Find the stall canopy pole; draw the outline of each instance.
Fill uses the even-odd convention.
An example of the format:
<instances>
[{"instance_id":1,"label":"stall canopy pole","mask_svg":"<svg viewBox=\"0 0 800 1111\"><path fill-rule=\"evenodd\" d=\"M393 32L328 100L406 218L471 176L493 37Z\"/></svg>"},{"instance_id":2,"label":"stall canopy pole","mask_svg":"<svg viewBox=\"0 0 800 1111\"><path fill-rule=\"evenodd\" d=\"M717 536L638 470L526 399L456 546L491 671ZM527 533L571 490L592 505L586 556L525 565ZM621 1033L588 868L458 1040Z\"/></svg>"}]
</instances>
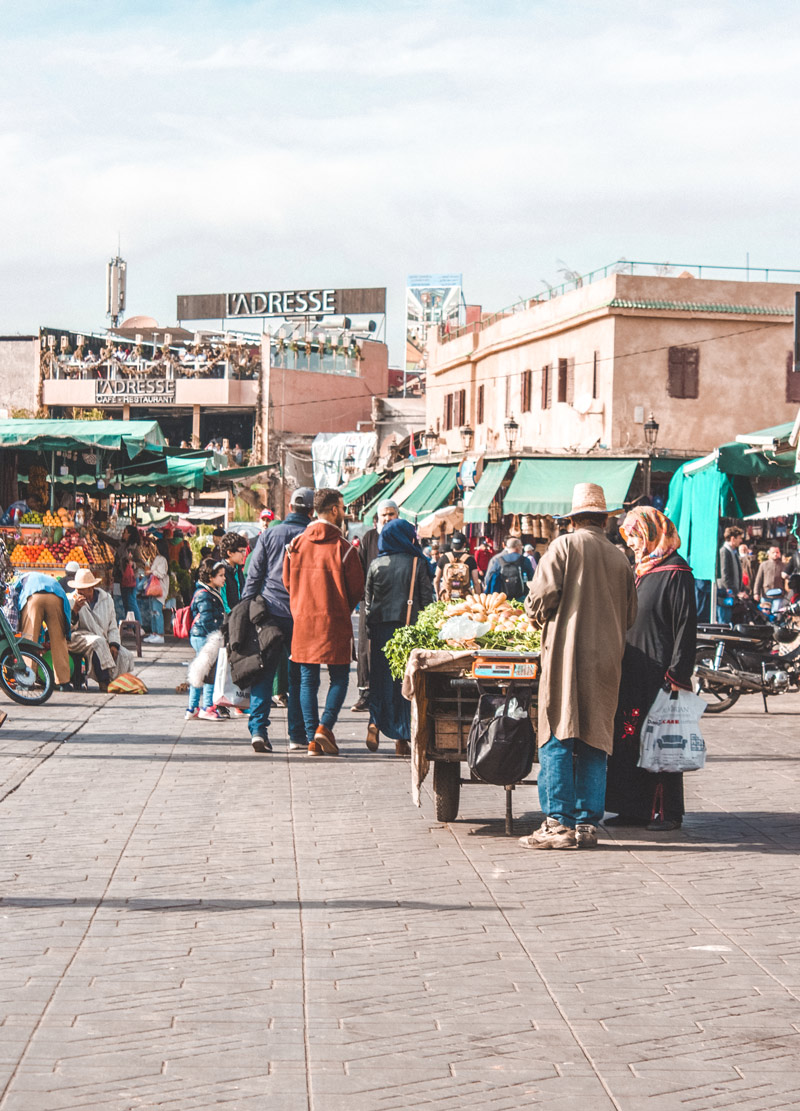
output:
<instances>
[{"instance_id":1,"label":"stall canopy pole","mask_svg":"<svg viewBox=\"0 0 800 1111\"><path fill-rule=\"evenodd\" d=\"M794 323L794 349L793 368L795 373L800 372L800 291L795 291L795 298Z\"/></svg>"},{"instance_id":2,"label":"stall canopy pole","mask_svg":"<svg viewBox=\"0 0 800 1111\"><path fill-rule=\"evenodd\" d=\"M50 469L50 493L49 506L51 513L54 511L55 503L55 450L51 450Z\"/></svg>"}]
</instances>

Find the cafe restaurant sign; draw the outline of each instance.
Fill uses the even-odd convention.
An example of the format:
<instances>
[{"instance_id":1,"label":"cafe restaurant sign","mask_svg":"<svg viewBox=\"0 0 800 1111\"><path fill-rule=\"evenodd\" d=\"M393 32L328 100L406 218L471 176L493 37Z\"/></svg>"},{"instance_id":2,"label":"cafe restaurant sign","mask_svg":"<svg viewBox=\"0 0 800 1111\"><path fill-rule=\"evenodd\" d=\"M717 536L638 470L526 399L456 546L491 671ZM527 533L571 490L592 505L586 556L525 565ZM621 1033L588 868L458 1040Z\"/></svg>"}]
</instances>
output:
<instances>
[{"instance_id":1,"label":"cafe restaurant sign","mask_svg":"<svg viewBox=\"0 0 800 1111\"><path fill-rule=\"evenodd\" d=\"M263 317L287 318L374 314L385 314L386 291L385 287L358 289L317 289L247 292L201 295L179 295L177 301L177 320L203 320Z\"/></svg>"},{"instance_id":2,"label":"cafe restaurant sign","mask_svg":"<svg viewBox=\"0 0 800 1111\"><path fill-rule=\"evenodd\" d=\"M96 384L95 402L99 405L175 405L175 380L162 378L141 378L139 379L97 379Z\"/></svg>"}]
</instances>

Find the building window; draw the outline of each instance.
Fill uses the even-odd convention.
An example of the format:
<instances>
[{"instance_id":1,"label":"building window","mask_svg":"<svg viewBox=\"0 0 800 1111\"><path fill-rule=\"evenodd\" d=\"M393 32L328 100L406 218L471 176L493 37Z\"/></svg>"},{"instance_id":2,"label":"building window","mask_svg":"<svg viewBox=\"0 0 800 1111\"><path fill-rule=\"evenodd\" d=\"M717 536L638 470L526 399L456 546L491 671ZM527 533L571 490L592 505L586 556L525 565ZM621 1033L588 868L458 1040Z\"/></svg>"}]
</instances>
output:
<instances>
[{"instance_id":1,"label":"building window","mask_svg":"<svg viewBox=\"0 0 800 1111\"><path fill-rule=\"evenodd\" d=\"M466 390L463 389L453 394L454 400L453 425L458 429L465 424L466 412Z\"/></svg>"},{"instance_id":2,"label":"building window","mask_svg":"<svg viewBox=\"0 0 800 1111\"><path fill-rule=\"evenodd\" d=\"M450 393L450 394L445 395L444 402L443 425L445 431L450 431L453 427L454 394Z\"/></svg>"},{"instance_id":3,"label":"building window","mask_svg":"<svg viewBox=\"0 0 800 1111\"><path fill-rule=\"evenodd\" d=\"M521 392L521 403L520 407L522 412L530 412L532 407L532 370L526 370L522 373Z\"/></svg>"},{"instance_id":4,"label":"building window","mask_svg":"<svg viewBox=\"0 0 800 1111\"><path fill-rule=\"evenodd\" d=\"M595 350L593 354L592 385L592 398L596 400L599 396L598 389L599 385L598 376L599 352Z\"/></svg>"},{"instance_id":5,"label":"building window","mask_svg":"<svg viewBox=\"0 0 800 1111\"><path fill-rule=\"evenodd\" d=\"M668 353L668 395L675 398L693 399L699 397L699 347L670 347Z\"/></svg>"},{"instance_id":6,"label":"building window","mask_svg":"<svg viewBox=\"0 0 800 1111\"><path fill-rule=\"evenodd\" d=\"M558 403L566 403L567 397L568 360L563 358L558 359L557 400Z\"/></svg>"},{"instance_id":7,"label":"building window","mask_svg":"<svg viewBox=\"0 0 800 1111\"><path fill-rule=\"evenodd\" d=\"M786 363L786 401L790 403L800 403L800 371L794 371L794 357L793 350L788 351Z\"/></svg>"},{"instance_id":8,"label":"building window","mask_svg":"<svg viewBox=\"0 0 800 1111\"><path fill-rule=\"evenodd\" d=\"M476 420L477 425L481 425L484 423L485 415L485 400L484 385L479 385L477 391Z\"/></svg>"},{"instance_id":9,"label":"building window","mask_svg":"<svg viewBox=\"0 0 800 1111\"><path fill-rule=\"evenodd\" d=\"M541 408L544 410L550 409L552 405L553 382L552 368L549 364L542 367L542 391Z\"/></svg>"}]
</instances>

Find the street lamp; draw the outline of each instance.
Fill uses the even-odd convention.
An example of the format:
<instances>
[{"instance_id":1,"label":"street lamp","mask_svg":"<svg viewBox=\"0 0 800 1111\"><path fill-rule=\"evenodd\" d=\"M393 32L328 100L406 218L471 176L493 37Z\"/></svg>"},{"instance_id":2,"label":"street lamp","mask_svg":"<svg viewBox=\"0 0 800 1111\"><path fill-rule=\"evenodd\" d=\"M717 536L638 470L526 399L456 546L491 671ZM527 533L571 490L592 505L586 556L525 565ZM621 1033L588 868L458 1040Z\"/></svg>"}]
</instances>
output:
<instances>
[{"instance_id":1,"label":"street lamp","mask_svg":"<svg viewBox=\"0 0 800 1111\"><path fill-rule=\"evenodd\" d=\"M512 415L504 422L504 431L509 451L513 453L519 429L518 424Z\"/></svg>"},{"instance_id":2,"label":"street lamp","mask_svg":"<svg viewBox=\"0 0 800 1111\"><path fill-rule=\"evenodd\" d=\"M467 423L460 427L459 431L461 436L463 448L465 452L469 452L472 446L474 436L474 432L469 423Z\"/></svg>"},{"instance_id":3,"label":"street lamp","mask_svg":"<svg viewBox=\"0 0 800 1111\"><path fill-rule=\"evenodd\" d=\"M643 427L644 435L647 447L647 458L645 466L644 483L644 494L649 499L651 491L652 457L655 450L659 429L659 425L655 420L654 415L651 410L648 418Z\"/></svg>"},{"instance_id":4,"label":"street lamp","mask_svg":"<svg viewBox=\"0 0 800 1111\"><path fill-rule=\"evenodd\" d=\"M430 455L438 442L438 433L430 427L422 434L422 440L425 447Z\"/></svg>"}]
</instances>

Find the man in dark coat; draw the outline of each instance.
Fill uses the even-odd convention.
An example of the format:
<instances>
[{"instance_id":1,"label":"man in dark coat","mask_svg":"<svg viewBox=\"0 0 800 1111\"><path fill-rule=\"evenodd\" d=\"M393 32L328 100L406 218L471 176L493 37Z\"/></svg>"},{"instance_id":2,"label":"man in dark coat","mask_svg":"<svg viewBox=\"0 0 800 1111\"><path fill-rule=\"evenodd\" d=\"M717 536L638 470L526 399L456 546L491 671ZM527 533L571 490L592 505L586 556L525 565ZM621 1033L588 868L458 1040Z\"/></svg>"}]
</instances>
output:
<instances>
[{"instance_id":1,"label":"man in dark coat","mask_svg":"<svg viewBox=\"0 0 800 1111\"><path fill-rule=\"evenodd\" d=\"M260 596L264 598L270 617L282 631L287 647L291 644L293 626L288 593L282 579L285 550L293 539L304 531L311 521L314 491L303 487L296 490L291 498L290 512L283 522L263 531L259 537L252 555L242 596L243 600ZM262 678L251 686L249 726L253 748L258 752L271 751L268 734L273 687L278 661L277 652L265 668ZM300 703L300 667L292 660L289 669L288 715L289 749L306 751L308 743Z\"/></svg>"},{"instance_id":2,"label":"man in dark coat","mask_svg":"<svg viewBox=\"0 0 800 1111\"><path fill-rule=\"evenodd\" d=\"M366 618L366 607L362 603L359 608L357 652L357 678L359 693L358 701L350 708L354 712L368 712L370 707L369 696L370 654L369 630ZM378 504L375 517L376 524L364 533L358 550L361 559L365 581L371 564L378 554L378 541L380 533L386 522L399 518L399 511L396 502L390 499L385 499Z\"/></svg>"}]
</instances>

